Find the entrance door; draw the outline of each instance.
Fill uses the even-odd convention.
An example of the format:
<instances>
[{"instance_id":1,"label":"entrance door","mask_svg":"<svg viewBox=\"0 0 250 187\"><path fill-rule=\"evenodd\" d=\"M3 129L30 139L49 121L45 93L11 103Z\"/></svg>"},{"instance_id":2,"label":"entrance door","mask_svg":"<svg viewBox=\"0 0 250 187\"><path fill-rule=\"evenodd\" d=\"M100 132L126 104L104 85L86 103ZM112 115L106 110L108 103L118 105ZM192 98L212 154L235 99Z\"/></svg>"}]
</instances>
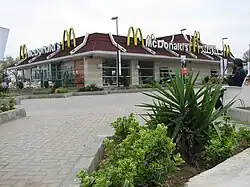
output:
<instances>
[{"instance_id":1,"label":"entrance door","mask_svg":"<svg viewBox=\"0 0 250 187\"><path fill-rule=\"evenodd\" d=\"M77 60L79 61L75 61L75 79L76 87L79 88L84 87L84 64L83 60Z\"/></svg>"}]
</instances>

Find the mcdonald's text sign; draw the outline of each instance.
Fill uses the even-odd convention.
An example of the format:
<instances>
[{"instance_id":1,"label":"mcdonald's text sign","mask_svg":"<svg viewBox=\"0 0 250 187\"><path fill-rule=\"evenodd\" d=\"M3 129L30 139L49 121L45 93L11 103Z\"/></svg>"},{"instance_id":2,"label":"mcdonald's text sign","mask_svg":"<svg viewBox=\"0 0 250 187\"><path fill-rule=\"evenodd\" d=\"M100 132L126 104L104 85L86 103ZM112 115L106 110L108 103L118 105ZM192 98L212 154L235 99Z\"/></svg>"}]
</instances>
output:
<instances>
[{"instance_id":1,"label":"mcdonald's text sign","mask_svg":"<svg viewBox=\"0 0 250 187\"><path fill-rule=\"evenodd\" d=\"M61 46L61 44L59 43L53 43L55 44L51 44L47 46L44 46L40 48L33 50L28 51L28 57L33 57L38 56L44 54L50 53L55 51L60 50Z\"/></svg>"},{"instance_id":2,"label":"mcdonald's text sign","mask_svg":"<svg viewBox=\"0 0 250 187\"><path fill-rule=\"evenodd\" d=\"M148 35L146 39L145 46L151 48L163 48L167 50L182 51L190 51L191 45L190 43L184 43L166 42L167 41L160 39L162 40L155 39L157 38L151 37L154 35ZM196 48L200 49L196 51L192 51L195 52L209 54L213 55L214 54L221 55L222 53L221 51L214 46L206 45L201 46L197 45L196 44ZM192 48L194 48L193 46Z\"/></svg>"}]
</instances>

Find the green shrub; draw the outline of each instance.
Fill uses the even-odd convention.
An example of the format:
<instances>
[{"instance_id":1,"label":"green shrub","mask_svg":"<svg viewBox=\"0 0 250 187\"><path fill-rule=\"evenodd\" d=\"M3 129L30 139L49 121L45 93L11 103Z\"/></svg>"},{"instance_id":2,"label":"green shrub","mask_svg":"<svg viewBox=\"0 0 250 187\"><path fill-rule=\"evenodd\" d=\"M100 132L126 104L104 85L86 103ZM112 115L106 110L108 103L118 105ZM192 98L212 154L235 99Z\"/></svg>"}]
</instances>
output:
<instances>
[{"instance_id":1,"label":"green shrub","mask_svg":"<svg viewBox=\"0 0 250 187\"><path fill-rule=\"evenodd\" d=\"M8 94L4 92L0 92L0 98L8 97Z\"/></svg>"},{"instance_id":2,"label":"green shrub","mask_svg":"<svg viewBox=\"0 0 250 187\"><path fill-rule=\"evenodd\" d=\"M142 128L137 132L134 131L125 138L121 143L117 144L111 139L105 139L104 144L106 153L108 157L100 165L100 169L89 175L83 170L79 172L77 176L80 181L82 187L97 187L102 186L111 187L126 186L130 187L137 186L143 186L147 187L165 184L166 177L172 174L183 162L179 154L175 153L176 149L172 139L166 136L166 132L167 128L162 125L157 125L156 129L148 129Z\"/></svg>"},{"instance_id":3,"label":"green shrub","mask_svg":"<svg viewBox=\"0 0 250 187\"><path fill-rule=\"evenodd\" d=\"M9 101L9 103L2 103L0 106L0 112L3 112L15 109L15 102L14 98L11 98Z\"/></svg>"},{"instance_id":4,"label":"green shrub","mask_svg":"<svg viewBox=\"0 0 250 187\"><path fill-rule=\"evenodd\" d=\"M249 147L250 147L250 132L249 128L245 127L240 127L238 132L237 135L237 140L239 145L238 149L240 149L237 151L241 151Z\"/></svg>"},{"instance_id":5,"label":"green shrub","mask_svg":"<svg viewBox=\"0 0 250 187\"><path fill-rule=\"evenodd\" d=\"M51 90L49 89L45 90L47 89L41 89L33 91L33 94L36 95L46 94L50 94L51 92Z\"/></svg>"},{"instance_id":6,"label":"green shrub","mask_svg":"<svg viewBox=\"0 0 250 187\"><path fill-rule=\"evenodd\" d=\"M0 93L1 93L5 91L2 85L0 85Z\"/></svg>"},{"instance_id":7,"label":"green shrub","mask_svg":"<svg viewBox=\"0 0 250 187\"><path fill-rule=\"evenodd\" d=\"M101 91L104 89L102 88L97 85L93 83L85 87L83 87L78 89L77 92L81 92L92 91Z\"/></svg>"},{"instance_id":8,"label":"green shrub","mask_svg":"<svg viewBox=\"0 0 250 187\"><path fill-rule=\"evenodd\" d=\"M179 151L188 163L192 164L195 158L195 155L201 153L204 149L205 145L209 138L208 132L212 127L219 135L219 130L216 125L216 121L233 103L233 101L226 105L220 110L215 110L214 107L221 93L221 85L206 84L196 91L195 90L195 84L199 74L194 77L191 72L184 83L182 74L181 76L177 71L176 75L167 86L167 90L160 88L155 89L155 92L149 93L143 93L153 99L153 103L151 104L144 103L138 106L147 108L148 112L144 115L151 117L146 122L148 127L154 129L156 128L157 124L165 124L168 128L168 136L172 138L177 145Z\"/></svg>"},{"instance_id":9,"label":"green shrub","mask_svg":"<svg viewBox=\"0 0 250 187\"><path fill-rule=\"evenodd\" d=\"M227 122L218 127L220 131L220 136L218 136L218 135L214 129L211 129L209 133L210 135L210 140L208 141L202 154L203 159L207 167L210 168L215 166L229 158L233 156L236 152L235 153L237 146L237 132L234 124L230 124L226 121Z\"/></svg>"},{"instance_id":10,"label":"green shrub","mask_svg":"<svg viewBox=\"0 0 250 187\"><path fill-rule=\"evenodd\" d=\"M112 138L118 142L122 142L128 135L139 131L140 127L139 123L137 122L133 114L130 114L128 117L118 118L110 125L115 129L115 132Z\"/></svg>"},{"instance_id":11,"label":"green shrub","mask_svg":"<svg viewBox=\"0 0 250 187\"><path fill-rule=\"evenodd\" d=\"M10 110L15 109L15 99L13 98L11 98L9 102L9 104Z\"/></svg>"},{"instance_id":12,"label":"green shrub","mask_svg":"<svg viewBox=\"0 0 250 187\"><path fill-rule=\"evenodd\" d=\"M5 93L9 91L9 87L2 87L4 86L0 84L0 93Z\"/></svg>"},{"instance_id":13,"label":"green shrub","mask_svg":"<svg viewBox=\"0 0 250 187\"><path fill-rule=\"evenodd\" d=\"M19 89L23 89L24 87L24 85L22 81L19 81L17 84L17 85Z\"/></svg>"},{"instance_id":14,"label":"green shrub","mask_svg":"<svg viewBox=\"0 0 250 187\"><path fill-rule=\"evenodd\" d=\"M226 79L223 79L223 80L219 77L211 77L208 76L204 77L204 78L202 82L203 85L208 84L227 84L227 83Z\"/></svg>"},{"instance_id":15,"label":"green shrub","mask_svg":"<svg viewBox=\"0 0 250 187\"><path fill-rule=\"evenodd\" d=\"M59 94L68 93L70 91L66 88L59 88L55 89L55 92L53 93Z\"/></svg>"},{"instance_id":16,"label":"green shrub","mask_svg":"<svg viewBox=\"0 0 250 187\"><path fill-rule=\"evenodd\" d=\"M210 168L215 166L236 154L244 150L249 147L250 147L250 130L246 127L241 127L237 132L236 125L231 122L231 117L226 116L225 118L224 116L224 122L222 125L218 125L218 127L220 131L220 136L216 133L214 129L211 129L209 133L210 137L210 138L205 147L205 149L202 154L202 158L205 164L208 168Z\"/></svg>"},{"instance_id":17,"label":"green shrub","mask_svg":"<svg viewBox=\"0 0 250 187\"><path fill-rule=\"evenodd\" d=\"M61 80L56 80L51 90L51 93L55 93L55 90L58 88L62 87L62 85Z\"/></svg>"},{"instance_id":18,"label":"green shrub","mask_svg":"<svg viewBox=\"0 0 250 187\"><path fill-rule=\"evenodd\" d=\"M135 87L140 88L160 88L163 86L161 84L154 82L153 83L143 84L138 85Z\"/></svg>"}]
</instances>

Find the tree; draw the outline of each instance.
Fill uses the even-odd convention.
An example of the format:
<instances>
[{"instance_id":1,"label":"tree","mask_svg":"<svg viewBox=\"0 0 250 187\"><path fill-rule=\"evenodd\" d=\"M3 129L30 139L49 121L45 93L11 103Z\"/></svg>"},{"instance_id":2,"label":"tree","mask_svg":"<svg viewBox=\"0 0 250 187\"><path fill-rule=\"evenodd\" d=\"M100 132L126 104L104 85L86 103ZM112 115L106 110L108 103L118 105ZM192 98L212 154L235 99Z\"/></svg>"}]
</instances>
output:
<instances>
[{"instance_id":1,"label":"tree","mask_svg":"<svg viewBox=\"0 0 250 187\"><path fill-rule=\"evenodd\" d=\"M3 70L10 66L11 65L12 65L18 62L20 60L18 58L14 59L13 57L9 56L6 57L2 60L0 61L1 63L1 70Z\"/></svg>"},{"instance_id":2,"label":"tree","mask_svg":"<svg viewBox=\"0 0 250 187\"><path fill-rule=\"evenodd\" d=\"M242 57L244 61L248 62L249 60L249 50L248 50L243 53L243 57Z\"/></svg>"},{"instance_id":3,"label":"tree","mask_svg":"<svg viewBox=\"0 0 250 187\"><path fill-rule=\"evenodd\" d=\"M0 61L0 82L3 82L3 79L2 81L4 71L10 66L18 63L19 59L20 58L14 58L10 56L5 57L3 60ZM10 70L9 73L13 74L15 78L15 84L18 80L18 73L17 69L13 70Z\"/></svg>"}]
</instances>

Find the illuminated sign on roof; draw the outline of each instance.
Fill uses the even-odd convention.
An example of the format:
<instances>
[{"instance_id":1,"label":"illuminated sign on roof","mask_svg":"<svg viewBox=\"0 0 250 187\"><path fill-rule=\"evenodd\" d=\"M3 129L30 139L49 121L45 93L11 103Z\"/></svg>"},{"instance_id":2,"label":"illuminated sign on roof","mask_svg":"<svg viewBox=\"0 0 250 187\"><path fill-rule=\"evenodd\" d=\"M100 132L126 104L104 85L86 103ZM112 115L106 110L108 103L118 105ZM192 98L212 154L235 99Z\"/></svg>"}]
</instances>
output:
<instances>
[{"instance_id":1,"label":"illuminated sign on roof","mask_svg":"<svg viewBox=\"0 0 250 187\"><path fill-rule=\"evenodd\" d=\"M190 48L197 49L190 52L193 52L209 54L213 55L214 54L220 55L222 54L221 50L218 49L214 46L209 45L205 45L201 46L202 45L197 45L194 47L195 44L185 43L166 42L165 40L161 39L159 40L154 37L154 35L148 35L146 39L145 45L146 47L155 48L157 49L158 48L162 49L163 48L167 50L182 51L190 51Z\"/></svg>"}]
</instances>

